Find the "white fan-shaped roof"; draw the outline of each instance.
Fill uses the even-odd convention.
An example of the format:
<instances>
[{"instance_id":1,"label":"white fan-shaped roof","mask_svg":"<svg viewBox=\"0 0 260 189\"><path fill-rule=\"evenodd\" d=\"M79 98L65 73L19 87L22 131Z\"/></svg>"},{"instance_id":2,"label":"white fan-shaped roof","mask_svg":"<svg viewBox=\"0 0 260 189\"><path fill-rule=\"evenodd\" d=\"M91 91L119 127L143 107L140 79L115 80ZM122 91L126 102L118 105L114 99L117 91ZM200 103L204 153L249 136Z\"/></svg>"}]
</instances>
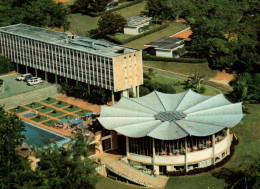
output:
<instances>
[{"instance_id":1,"label":"white fan-shaped roof","mask_svg":"<svg viewBox=\"0 0 260 189\"><path fill-rule=\"evenodd\" d=\"M243 116L242 107L242 103L231 103L221 94L214 96L206 96L198 94L189 89L188 91L176 94L166 94L156 91L139 98L129 98L123 97L118 103L111 107L102 106L101 110L101 114L98 120L106 129L114 130L128 137L140 137L149 136L157 139L166 140L175 140L189 135L198 136L206 136L211 135L225 128L229 128L234 126L240 122Z\"/></svg>"}]
</instances>

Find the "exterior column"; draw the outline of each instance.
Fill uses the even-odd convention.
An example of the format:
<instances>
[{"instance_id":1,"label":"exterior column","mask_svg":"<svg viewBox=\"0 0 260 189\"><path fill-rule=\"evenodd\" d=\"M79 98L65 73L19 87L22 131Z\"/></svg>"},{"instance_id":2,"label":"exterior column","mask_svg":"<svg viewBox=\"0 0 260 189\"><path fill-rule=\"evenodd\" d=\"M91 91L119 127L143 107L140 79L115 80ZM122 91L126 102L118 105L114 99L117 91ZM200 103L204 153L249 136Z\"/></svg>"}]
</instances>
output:
<instances>
[{"instance_id":1,"label":"exterior column","mask_svg":"<svg viewBox=\"0 0 260 189\"><path fill-rule=\"evenodd\" d=\"M38 76L36 67L35 69L35 76L37 77Z\"/></svg>"},{"instance_id":2,"label":"exterior column","mask_svg":"<svg viewBox=\"0 0 260 189\"><path fill-rule=\"evenodd\" d=\"M188 172L187 158L187 137L185 137L185 171Z\"/></svg>"},{"instance_id":3,"label":"exterior column","mask_svg":"<svg viewBox=\"0 0 260 189\"><path fill-rule=\"evenodd\" d=\"M58 83L57 74L55 74L55 83L57 84Z\"/></svg>"},{"instance_id":4,"label":"exterior column","mask_svg":"<svg viewBox=\"0 0 260 189\"><path fill-rule=\"evenodd\" d=\"M90 95L90 84L88 84L88 92Z\"/></svg>"},{"instance_id":5,"label":"exterior column","mask_svg":"<svg viewBox=\"0 0 260 189\"><path fill-rule=\"evenodd\" d=\"M25 69L26 67L26 73L28 73L28 66L26 64Z\"/></svg>"},{"instance_id":6,"label":"exterior column","mask_svg":"<svg viewBox=\"0 0 260 189\"><path fill-rule=\"evenodd\" d=\"M112 104L113 106L115 102L114 97L114 91L111 91L112 95Z\"/></svg>"},{"instance_id":7,"label":"exterior column","mask_svg":"<svg viewBox=\"0 0 260 189\"><path fill-rule=\"evenodd\" d=\"M103 153L102 140L102 135L101 131L99 131L95 133L95 144L96 142L95 154L99 154Z\"/></svg>"},{"instance_id":8,"label":"exterior column","mask_svg":"<svg viewBox=\"0 0 260 189\"><path fill-rule=\"evenodd\" d=\"M137 92L136 90L137 96L135 97L139 98L139 86L137 86L136 88Z\"/></svg>"},{"instance_id":9,"label":"exterior column","mask_svg":"<svg viewBox=\"0 0 260 189\"><path fill-rule=\"evenodd\" d=\"M45 80L48 81L48 76L46 70L45 73Z\"/></svg>"},{"instance_id":10,"label":"exterior column","mask_svg":"<svg viewBox=\"0 0 260 189\"><path fill-rule=\"evenodd\" d=\"M212 137L212 147L213 153L212 164L215 165L215 134L213 134Z\"/></svg>"},{"instance_id":11,"label":"exterior column","mask_svg":"<svg viewBox=\"0 0 260 189\"><path fill-rule=\"evenodd\" d=\"M133 97L137 97L137 93L136 86L134 86L133 88L132 86Z\"/></svg>"},{"instance_id":12,"label":"exterior column","mask_svg":"<svg viewBox=\"0 0 260 189\"><path fill-rule=\"evenodd\" d=\"M67 84L68 83L68 79L65 75L65 83Z\"/></svg>"},{"instance_id":13,"label":"exterior column","mask_svg":"<svg viewBox=\"0 0 260 189\"><path fill-rule=\"evenodd\" d=\"M16 69L18 73L19 71L19 65L20 64L16 63Z\"/></svg>"},{"instance_id":14,"label":"exterior column","mask_svg":"<svg viewBox=\"0 0 260 189\"><path fill-rule=\"evenodd\" d=\"M121 97L129 97L129 90L127 89L122 91L121 92Z\"/></svg>"},{"instance_id":15,"label":"exterior column","mask_svg":"<svg viewBox=\"0 0 260 189\"><path fill-rule=\"evenodd\" d=\"M76 85L78 85L78 80L76 80Z\"/></svg>"},{"instance_id":16,"label":"exterior column","mask_svg":"<svg viewBox=\"0 0 260 189\"><path fill-rule=\"evenodd\" d=\"M155 174L157 174L155 171L156 171L155 164L155 145L154 138L152 138L153 148L153 157L152 162L153 160L153 171L154 169Z\"/></svg>"},{"instance_id":17,"label":"exterior column","mask_svg":"<svg viewBox=\"0 0 260 189\"><path fill-rule=\"evenodd\" d=\"M126 152L128 158L129 156L129 141L127 135L126 137Z\"/></svg>"}]
</instances>

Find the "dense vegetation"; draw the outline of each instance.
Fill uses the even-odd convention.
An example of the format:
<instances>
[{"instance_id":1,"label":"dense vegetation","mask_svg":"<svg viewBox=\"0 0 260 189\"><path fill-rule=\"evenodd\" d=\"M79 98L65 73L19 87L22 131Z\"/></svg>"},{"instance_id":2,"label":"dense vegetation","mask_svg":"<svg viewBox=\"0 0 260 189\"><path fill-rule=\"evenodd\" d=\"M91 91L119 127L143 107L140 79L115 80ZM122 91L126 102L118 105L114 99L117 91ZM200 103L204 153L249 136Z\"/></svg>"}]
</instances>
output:
<instances>
[{"instance_id":1,"label":"dense vegetation","mask_svg":"<svg viewBox=\"0 0 260 189\"><path fill-rule=\"evenodd\" d=\"M65 9L63 3L57 3L52 0L10 0L8 1L4 0L0 0L0 26L3 26L13 24L21 23L28 24L36 26L63 27L65 30L69 29L69 22L67 21L69 12Z\"/></svg>"},{"instance_id":2,"label":"dense vegetation","mask_svg":"<svg viewBox=\"0 0 260 189\"><path fill-rule=\"evenodd\" d=\"M260 2L257 0L249 0L241 1L237 0L233 1L225 0L217 1L213 0L205 1L201 0L197 1L191 0L148 0L147 5L147 14L159 20L177 19L180 17L185 18L192 30L191 41L186 43L186 48L193 57L200 58L206 58L210 66L215 69L226 69L230 71L235 71L238 75L236 79L233 83L234 91L231 95L233 100L238 101L244 100L243 96L247 96L247 100L259 102L260 84L259 74L260 68L260 55L259 51L260 47L259 39L260 33ZM248 73L251 77L246 76Z\"/></svg>"},{"instance_id":3,"label":"dense vegetation","mask_svg":"<svg viewBox=\"0 0 260 189\"><path fill-rule=\"evenodd\" d=\"M0 107L0 182L0 188L75 188L95 188L95 184L97 183L97 178L93 163L88 157L89 155L89 147L87 139L83 135L76 136L75 142L70 144L66 147L59 147L55 145L54 146L36 150L32 155L40 159L37 169L33 171L30 166L29 160L18 155L17 148L22 144L25 137L22 133L25 129L23 122L18 119L15 115L7 113L4 111L3 107Z\"/></svg>"},{"instance_id":4,"label":"dense vegetation","mask_svg":"<svg viewBox=\"0 0 260 189\"><path fill-rule=\"evenodd\" d=\"M0 75L3 74L8 73L15 70L15 67L14 66L9 59L4 57L0 55Z\"/></svg>"}]
</instances>

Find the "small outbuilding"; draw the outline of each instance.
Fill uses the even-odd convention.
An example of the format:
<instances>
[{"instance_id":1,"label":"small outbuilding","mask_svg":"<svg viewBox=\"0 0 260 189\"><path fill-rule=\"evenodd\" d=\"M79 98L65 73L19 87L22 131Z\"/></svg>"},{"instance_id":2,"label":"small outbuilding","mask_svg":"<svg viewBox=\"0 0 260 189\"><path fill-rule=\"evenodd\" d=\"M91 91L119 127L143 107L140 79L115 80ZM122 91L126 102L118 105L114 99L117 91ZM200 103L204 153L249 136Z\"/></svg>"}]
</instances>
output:
<instances>
[{"instance_id":1,"label":"small outbuilding","mask_svg":"<svg viewBox=\"0 0 260 189\"><path fill-rule=\"evenodd\" d=\"M173 52L176 50L183 47L185 39L179 38L165 37L163 37L159 39L151 42L147 44L144 45L147 47L148 47L148 51L152 54L155 54L156 56L165 57L174 57L178 56Z\"/></svg>"},{"instance_id":2,"label":"small outbuilding","mask_svg":"<svg viewBox=\"0 0 260 189\"><path fill-rule=\"evenodd\" d=\"M149 25L150 21L153 18L151 17L147 17L135 16L131 16L127 18L126 17L127 23L127 24L124 28L124 34L133 35L137 35L143 32L144 31L144 27Z\"/></svg>"}]
</instances>

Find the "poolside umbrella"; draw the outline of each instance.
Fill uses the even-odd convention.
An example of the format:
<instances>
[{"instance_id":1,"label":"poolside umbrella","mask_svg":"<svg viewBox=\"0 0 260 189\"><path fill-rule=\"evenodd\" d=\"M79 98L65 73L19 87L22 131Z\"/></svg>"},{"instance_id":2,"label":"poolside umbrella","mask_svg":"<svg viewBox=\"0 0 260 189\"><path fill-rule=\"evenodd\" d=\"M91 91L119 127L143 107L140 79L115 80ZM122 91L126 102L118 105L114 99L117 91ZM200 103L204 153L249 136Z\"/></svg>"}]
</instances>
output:
<instances>
[{"instance_id":1,"label":"poolside umbrella","mask_svg":"<svg viewBox=\"0 0 260 189\"><path fill-rule=\"evenodd\" d=\"M72 123L77 125L78 124L84 122L84 120L83 119L79 119L72 122Z\"/></svg>"},{"instance_id":2,"label":"poolside umbrella","mask_svg":"<svg viewBox=\"0 0 260 189\"><path fill-rule=\"evenodd\" d=\"M62 124L63 123L67 123L68 121L68 119L61 119Z\"/></svg>"}]
</instances>

